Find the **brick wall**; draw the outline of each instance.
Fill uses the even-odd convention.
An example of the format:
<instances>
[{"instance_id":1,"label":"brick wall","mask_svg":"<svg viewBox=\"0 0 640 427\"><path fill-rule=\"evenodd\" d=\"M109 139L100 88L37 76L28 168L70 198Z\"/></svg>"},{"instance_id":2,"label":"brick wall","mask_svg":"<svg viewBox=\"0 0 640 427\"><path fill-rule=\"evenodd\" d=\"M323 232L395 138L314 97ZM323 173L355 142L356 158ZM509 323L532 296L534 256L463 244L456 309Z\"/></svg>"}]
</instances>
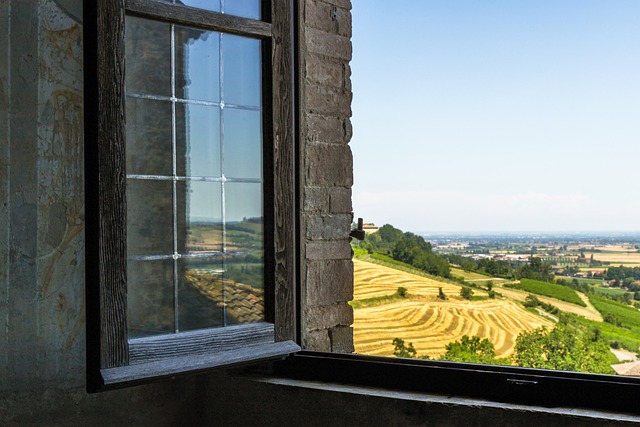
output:
<instances>
[{"instance_id":1,"label":"brick wall","mask_svg":"<svg viewBox=\"0 0 640 427\"><path fill-rule=\"evenodd\" d=\"M301 235L302 249L302 299L303 315L302 336L304 348L318 351L353 352L353 309L347 304L353 297L353 267L348 236L352 221L351 188L353 181L351 149L348 144L352 133L350 119L352 98L349 62L351 58L351 0L305 0L300 2L301 25L300 34L300 96L302 226Z\"/></svg>"}]
</instances>

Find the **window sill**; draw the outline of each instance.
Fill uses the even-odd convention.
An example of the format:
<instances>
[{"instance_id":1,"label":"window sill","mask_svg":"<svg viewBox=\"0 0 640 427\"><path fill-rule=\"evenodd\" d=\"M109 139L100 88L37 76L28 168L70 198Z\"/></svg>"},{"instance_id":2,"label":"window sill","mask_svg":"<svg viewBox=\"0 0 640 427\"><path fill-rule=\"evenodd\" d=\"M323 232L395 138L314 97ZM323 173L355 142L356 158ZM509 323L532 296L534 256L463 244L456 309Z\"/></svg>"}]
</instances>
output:
<instances>
[{"instance_id":1,"label":"window sill","mask_svg":"<svg viewBox=\"0 0 640 427\"><path fill-rule=\"evenodd\" d=\"M270 376L251 374L245 378L252 381L289 388L299 388L326 392L347 394L365 397L374 397L398 401L411 402L408 404L440 406L452 411L466 409L475 411L496 410L515 414L522 413L535 418L536 414L547 416L556 416L560 419L566 420L570 418L577 423L581 422L607 422L640 423L640 416L612 412L575 408L569 408L561 407L555 408L496 402L479 399L440 395L429 393L390 390L383 388L333 383L317 381L300 380L277 376Z\"/></svg>"},{"instance_id":2,"label":"window sill","mask_svg":"<svg viewBox=\"0 0 640 427\"><path fill-rule=\"evenodd\" d=\"M290 341L250 345L231 350L173 357L160 360L134 364L120 367L101 369L102 380L105 389L116 388L122 386L147 382L181 375L202 373L217 368L229 368L241 366L253 363L283 359L287 356L300 350L300 346Z\"/></svg>"},{"instance_id":3,"label":"window sill","mask_svg":"<svg viewBox=\"0 0 640 427\"><path fill-rule=\"evenodd\" d=\"M452 396L460 402L483 402L492 407L535 408L547 412L553 408L582 413L625 414L640 423L640 409L636 398L640 384L640 379L569 372L553 371L436 361L325 353L303 351L273 365L275 376L291 380L323 384L343 384L365 390L378 390L383 393L400 393L407 396Z\"/></svg>"}]
</instances>

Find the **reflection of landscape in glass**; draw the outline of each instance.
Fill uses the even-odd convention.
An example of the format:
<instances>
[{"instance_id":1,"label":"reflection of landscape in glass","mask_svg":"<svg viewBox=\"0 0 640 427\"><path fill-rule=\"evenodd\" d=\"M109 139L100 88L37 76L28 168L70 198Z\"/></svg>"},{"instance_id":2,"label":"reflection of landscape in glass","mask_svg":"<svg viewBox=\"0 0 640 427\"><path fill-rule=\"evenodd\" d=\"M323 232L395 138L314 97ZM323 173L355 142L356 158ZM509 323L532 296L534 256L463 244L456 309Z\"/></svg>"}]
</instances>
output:
<instances>
[{"instance_id":1,"label":"reflection of landscape in glass","mask_svg":"<svg viewBox=\"0 0 640 427\"><path fill-rule=\"evenodd\" d=\"M640 348L640 234L560 235L547 234L499 235L470 235L456 234L428 236L429 243L423 237L387 225L367 235L363 242L354 243L355 288L353 306L355 310L355 346L358 353L389 356L417 357L468 362L622 375L640 375L638 355Z\"/></svg>"},{"instance_id":2,"label":"reflection of landscape in glass","mask_svg":"<svg viewBox=\"0 0 640 427\"><path fill-rule=\"evenodd\" d=\"M261 40L153 21L129 16L126 21L127 145L127 249L128 255L127 300L129 336L136 337L264 321L264 287L262 152ZM223 13L259 15L260 2L250 1L229 2ZM223 3L191 1L190 6L210 6L219 11Z\"/></svg>"}]
</instances>

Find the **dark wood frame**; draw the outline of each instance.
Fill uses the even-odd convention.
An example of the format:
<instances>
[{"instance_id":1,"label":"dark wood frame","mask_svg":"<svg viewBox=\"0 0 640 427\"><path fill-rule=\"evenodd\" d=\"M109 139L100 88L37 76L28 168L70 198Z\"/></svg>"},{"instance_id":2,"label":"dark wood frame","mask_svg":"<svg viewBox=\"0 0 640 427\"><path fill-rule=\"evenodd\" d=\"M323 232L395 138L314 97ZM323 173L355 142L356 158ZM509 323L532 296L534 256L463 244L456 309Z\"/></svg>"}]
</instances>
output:
<instances>
[{"instance_id":1,"label":"dark wood frame","mask_svg":"<svg viewBox=\"0 0 640 427\"><path fill-rule=\"evenodd\" d=\"M259 21L152 0L99 0L84 2L86 249L87 381L87 390L94 391L189 372L196 372L222 366L226 367L283 357L301 348L292 341L296 338L296 238L295 191L296 173L294 129L293 32L293 0L262 0L262 13L267 19ZM127 334L126 309L127 288L126 269L126 196L125 152L124 39L125 14L257 38L263 40L263 92L271 102L264 102L265 139L264 143L265 237L265 322L254 324L175 334L159 337L129 340Z\"/></svg>"}]
</instances>

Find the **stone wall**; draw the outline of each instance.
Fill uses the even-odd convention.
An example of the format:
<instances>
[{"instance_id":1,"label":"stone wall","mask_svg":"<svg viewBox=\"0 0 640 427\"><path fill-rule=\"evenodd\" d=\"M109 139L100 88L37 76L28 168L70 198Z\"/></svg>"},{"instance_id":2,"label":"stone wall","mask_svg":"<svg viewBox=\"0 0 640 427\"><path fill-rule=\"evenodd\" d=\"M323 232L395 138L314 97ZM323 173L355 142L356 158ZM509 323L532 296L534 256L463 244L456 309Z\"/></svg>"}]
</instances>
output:
<instances>
[{"instance_id":1,"label":"stone wall","mask_svg":"<svg viewBox=\"0 0 640 427\"><path fill-rule=\"evenodd\" d=\"M300 117L302 224L301 236L302 248L302 335L304 348L318 351L353 352L353 309L346 303L353 298L353 267L348 236L352 221L351 187L353 183L352 153L348 144L352 133L350 120L352 99L349 62L351 58L351 2L347 0L306 0L300 2L300 13L305 23L300 30L301 61L300 68Z\"/></svg>"}]
</instances>

